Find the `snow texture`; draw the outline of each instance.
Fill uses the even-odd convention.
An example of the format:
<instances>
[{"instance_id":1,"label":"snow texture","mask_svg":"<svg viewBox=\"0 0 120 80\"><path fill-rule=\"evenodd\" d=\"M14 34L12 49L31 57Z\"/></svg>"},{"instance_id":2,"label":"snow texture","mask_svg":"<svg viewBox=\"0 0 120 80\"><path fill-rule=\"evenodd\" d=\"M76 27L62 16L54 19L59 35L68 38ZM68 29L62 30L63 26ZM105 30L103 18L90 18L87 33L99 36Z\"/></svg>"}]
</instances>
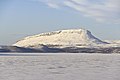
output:
<instances>
[{"instance_id":1,"label":"snow texture","mask_svg":"<svg viewBox=\"0 0 120 80\"><path fill-rule=\"evenodd\" d=\"M63 30L57 31L46 33L42 33L38 35L30 36L23 39L14 44L14 46L25 47L33 46L42 45L55 45L70 46L78 46L76 45L85 46L91 45L102 44L106 44L108 43L104 42L97 38L92 35L90 31L83 29L70 29L68 30Z\"/></svg>"},{"instance_id":2,"label":"snow texture","mask_svg":"<svg viewBox=\"0 0 120 80\"><path fill-rule=\"evenodd\" d=\"M36 56L34 52L33 56L24 56L27 54L21 54L23 53L17 54L16 54L17 56L16 57L14 52L14 55L10 56L12 54L5 56L5 54L2 56L0 56L0 80L120 80L120 75L119 77L120 71L120 55L116 54L106 54L108 55L102 54L36 54ZM23 56L20 56L21 55Z\"/></svg>"}]
</instances>

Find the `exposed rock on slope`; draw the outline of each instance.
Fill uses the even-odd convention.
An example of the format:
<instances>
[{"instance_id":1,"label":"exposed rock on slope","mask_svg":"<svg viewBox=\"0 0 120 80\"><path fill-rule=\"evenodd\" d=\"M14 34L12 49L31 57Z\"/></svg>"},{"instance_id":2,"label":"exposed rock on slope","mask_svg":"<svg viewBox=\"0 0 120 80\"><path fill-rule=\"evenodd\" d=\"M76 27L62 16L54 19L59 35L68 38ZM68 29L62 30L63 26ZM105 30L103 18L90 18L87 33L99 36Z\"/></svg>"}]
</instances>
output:
<instances>
[{"instance_id":1,"label":"exposed rock on slope","mask_svg":"<svg viewBox=\"0 0 120 80\"><path fill-rule=\"evenodd\" d=\"M37 34L39 35L30 36L18 41L18 42L13 45L15 46L24 47L37 46L42 44L44 45L59 46L84 46L91 45L102 44L106 44L108 43L104 42L97 38L92 35L90 31L83 29L72 29L68 30L64 30L56 31L47 33Z\"/></svg>"},{"instance_id":2,"label":"exposed rock on slope","mask_svg":"<svg viewBox=\"0 0 120 80\"><path fill-rule=\"evenodd\" d=\"M53 53L64 52L62 49L52 48L48 48L47 46L41 45L41 48L39 45L39 49L37 46L37 48L27 47L29 48L25 47L27 48L23 47L11 46L0 46L0 52L3 52L1 53L5 52L9 52L13 53L13 52L26 53L34 53L32 52L38 53L36 52L43 53L51 53L49 52Z\"/></svg>"}]
</instances>

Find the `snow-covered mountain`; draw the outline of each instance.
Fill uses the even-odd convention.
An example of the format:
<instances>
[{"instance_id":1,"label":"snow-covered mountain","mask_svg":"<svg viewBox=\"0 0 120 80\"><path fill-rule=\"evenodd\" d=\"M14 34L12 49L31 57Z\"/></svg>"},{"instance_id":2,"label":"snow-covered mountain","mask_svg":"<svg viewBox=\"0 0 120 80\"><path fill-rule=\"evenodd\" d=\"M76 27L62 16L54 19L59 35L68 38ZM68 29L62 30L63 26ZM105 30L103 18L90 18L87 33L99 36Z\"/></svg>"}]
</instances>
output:
<instances>
[{"instance_id":1,"label":"snow-covered mountain","mask_svg":"<svg viewBox=\"0 0 120 80\"><path fill-rule=\"evenodd\" d=\"M103 45L108 43L106 42L105 42L99 39L92 35L90 31L83 29L70 29L68 30L63 30L51 32L38 34L39 35L29 36L27 37L21 40L20 40L14 44L13 44L14 46L25 47L35 46L42 45L48 45L57 46L55 45L60 46L71 46L69 47L74 46L82 46L97 45L101 44Z\"/></svg>"}]
</instances>

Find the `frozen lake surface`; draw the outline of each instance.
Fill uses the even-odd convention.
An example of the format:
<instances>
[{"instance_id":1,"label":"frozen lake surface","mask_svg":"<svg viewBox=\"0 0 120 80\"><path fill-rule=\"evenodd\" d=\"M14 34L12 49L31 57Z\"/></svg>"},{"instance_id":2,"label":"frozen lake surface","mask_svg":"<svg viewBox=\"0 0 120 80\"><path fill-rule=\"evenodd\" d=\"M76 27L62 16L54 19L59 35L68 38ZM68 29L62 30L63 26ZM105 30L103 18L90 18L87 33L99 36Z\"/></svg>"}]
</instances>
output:
<instances>
[{"instance_id":1,"label":"frozen lake surface","mask_svg":"<svg viewBox=\"0 0 120 80\"><path fill-rule=\"evenodd\" d=\"M4 54L0 54L0 80L120 80L120 54L66 54L45 54L30 54L26 55L24 54L20 55L20 52L18 55L14 55L18 53L16 53L11 55L8 53L6 54L2 53Z\"/></svg>"}]
</instances>

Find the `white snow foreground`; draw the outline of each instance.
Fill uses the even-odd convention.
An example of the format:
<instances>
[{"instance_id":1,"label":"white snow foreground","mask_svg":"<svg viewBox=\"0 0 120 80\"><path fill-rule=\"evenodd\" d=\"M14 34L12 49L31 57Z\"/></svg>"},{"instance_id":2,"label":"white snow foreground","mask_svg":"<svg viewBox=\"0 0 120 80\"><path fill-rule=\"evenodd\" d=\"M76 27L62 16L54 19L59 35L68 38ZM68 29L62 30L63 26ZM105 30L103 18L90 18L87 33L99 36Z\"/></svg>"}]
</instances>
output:
<instances>
[{"instance_id":1,"label":"white snow foreground","mask_svg":"<svg viewBox=\"0 0 120 80\"><path fill-rule=\"evenodd\" d=\"M67 30L63 30L46 33L42 33L37 35L27 37L21 40L14 44L13 44L14 46L25 47L35 46L44 45L58 45L63 47L64 46L77 46L81 47L92 46L99 45L97 44L102 45L107 44L107 42L105 42L93 36L90 31L83 29L71 29Z\"/></svg>"},{"instance_id":2,"label":"white snow foreground","mask_svg":"<svg viewBox=\"0 0 120 80\"><path fill-rule=\"evenodd\" d=\"M0 80L120 80L120 55L116 54L106 54L108 55L102 54L43 54L39 54L39 52L37 56L0 56ZM33 52L32 54L34 54ZM25 53L24 55L26 55Z\"/></svg>"}]
</instances>

